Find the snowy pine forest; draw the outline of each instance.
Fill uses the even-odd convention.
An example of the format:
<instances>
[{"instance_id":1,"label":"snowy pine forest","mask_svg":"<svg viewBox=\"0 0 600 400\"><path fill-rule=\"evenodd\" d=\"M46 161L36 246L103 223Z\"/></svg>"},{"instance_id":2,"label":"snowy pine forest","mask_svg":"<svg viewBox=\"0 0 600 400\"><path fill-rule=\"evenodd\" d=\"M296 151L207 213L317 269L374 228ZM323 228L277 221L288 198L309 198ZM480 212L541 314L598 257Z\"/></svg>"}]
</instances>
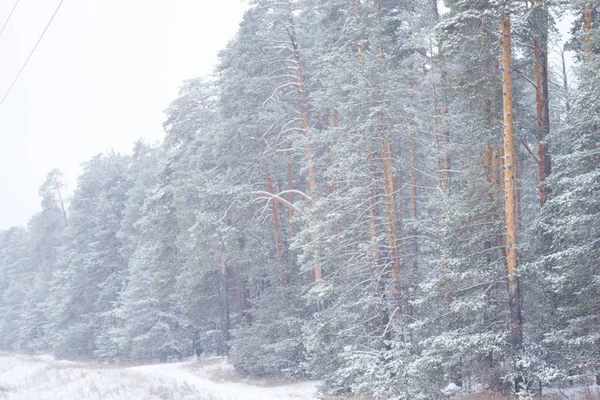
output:
<instances>
[{"instance_id":1,"label":"snowy pine forest","mask_svg":"<svg viewBox=\"0 0 600 400\"><path fill-rule=\"evenodd\" d=\"M600 384L600 0L445 0L443 6L434 0L251 0L236 36L221 53L213 75L184 82L179 95L166 111L163 144L134 143L132 154L101 153L85 163L73 194L67 193L60 170L51 171L40 189L41 210L25 225L0 232L0 351L100 362L164 362L184 359L198 353L226 356L239 373L253 376L320 380L322 395L391 399L441 399L464 393L501 393L529 398L559 387ZM569 20L569 36L560 36L557 25Z\"/></svg>"}]
</instances>

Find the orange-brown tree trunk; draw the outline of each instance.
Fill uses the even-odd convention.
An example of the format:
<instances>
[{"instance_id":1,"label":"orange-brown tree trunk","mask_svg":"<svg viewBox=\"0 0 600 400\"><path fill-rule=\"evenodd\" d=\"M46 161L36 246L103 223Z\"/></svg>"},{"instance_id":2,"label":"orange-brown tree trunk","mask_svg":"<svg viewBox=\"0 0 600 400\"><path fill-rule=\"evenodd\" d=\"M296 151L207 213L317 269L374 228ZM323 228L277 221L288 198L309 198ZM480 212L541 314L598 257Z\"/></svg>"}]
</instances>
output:
<instances>
[{"instance_id":1,"label":"orange-brown tree trunk","mask_svg":"<svg viewBox=\"0 0 600 400\"><path fill-rule=\"evenodd\" d=\"M296 39L292 22L292 29L288 29L293 61L294 61L296 82L299 95L300 114L302 123L302 133L306 142L305 147L305 153L307 168L307 194L311 199L311 208L315 200L317 183L314 162L314 154L311 135L310 118L308 103L308 96L306 90ZM314 281L320 281L323 279L323 273L319 258L318 252L315 248L313 256L313 265ZM290 0L286 0L287 7L290 21L293 21L293 13ZM317 240L317 234L313 231L311 234L311 239L314 246L316 246ZM325 307L319 302L318 306L319 312ZM306 228L310 229L311 222L309 217Z\"/></svg>"},{"instance_id":2,"label":"orange-brown tree trunk","mask_svg":"<svg viewBox=\"0 0 600 400\"><path fill-rule=\"evenodd\" d=\"M378 180L376 162L376 153L371 149L368 159L368 165L371 178L371 188L368 193L369 199L369 208L371 240L373 263L374 269L378 275L377 269L381 262L381 251L379 243L380 227L379 229L380 214L378 201L379 193L377 189L378 185ZM364 46L358 43L358 59L361 63L365 61L364 56ZM355 6L359 7L358 13L362 16L361 4L361 0L354 0ZM378 10L378 18L381 18L381 15L379 5L379 0L377 0Z\"/></svg>"},{"instance_id":3,"label":"orange-brown tree trunk","mask_svg":"<svg viewBox=\"0 0 600 400\"><path fill-rule=\"evenodd\" d=\"M384 198L386 213L386 223L387 243L389 250L392 266L392 280L394 296L397 310L396 309L398 318L402 310L401 305L401 293L399 279L400 261L398 247L399 243L398 226L398 219L396 207L396 194L395 181L393 173L393 168L392 147L389 139L381 130L384 183Z\"/></svg>"},{"instance_id":4,"label":"orange-brown tree trunk","mask_svg":"<svg viewBox=\"0 0 600 400\"><path fill-rule=\"evenodd\" d=\"M380 219L379 200L378 181L379 183L375 158L376 153L372 151L368 158L369 167L371 178L371 188L369 191L369 211L370 221L369 219L371 238L372 270L373 275L375 279L375 286L376 290L379 295L383 294L385 299L385 289L386 283L382 274L381 268L382 264L382 255L381 246L379 242L380 232ZM390 315L389 311L384 304L379 310L382 324L385 330L384 335L385 340L389 340L391 336L391 331L386 328L389 325Z\"/></svg>"},{"instance_id":5,"label":"orange-brown tree trunk","mask_svg":"<svg viewBox=\"0 0 600 400\"><path fill-rule=\"evenodd\" d=\"M384 181L384 198L386 213L386 225L387 241L392 267L392 281L394 296L396 307L396 316L400 317L402 309L401 304L401 292L399 278L400 265L399 250L399 233L398 224L397 203L395 181L393 170L393 153L391 140L386 133L384 127L384 116L380 112L380 133L382 144L382 158ZM378 18L378 24L382 26L382 17L381 2L378 0L376 2ZM383 46L380 46L380 58L384 59L385 55ZM381 98L380 101L385 102Z\"/></svg>"},{"instance_id":6,"label":"orange-brown tree trunk","mask_svg":"<svg viewBox=\"0 0 600 400\"><path fill-rule=\"evenodd\" d=\"M332 116L331 120L332 126L335 129L339 128L339 111L335 108L333 109L332 110ZM339 187L336 183L330 182L328 184L328 193L332 193L338 190L340 188ZM342 230L341 229L338 225L336 228L336 232L340 232ZM329 165L330 167L331 160L329 159L326 161L330 164Z\"/></svg>"},{"instance_id":7,"label":"orange-brown tree trunk","mask_svg":"<svg viewBox=\"0 0 600 400\"><path fill-rule=\"evenodd\" d=\"M587 0L584 7L584 43L586 56L584 61L587 63L591 62L591 57L593 53L593 49L591 33L593 22L593 15L594 7L592 3L593 0ZM597 373L595 379L595 383L600 386L600 373ZM600 346L600 339L595 343ZM593 129L598 130L597 126L594 126Z\"/></svg>"},{"instance_id":8,"label":"orange-brown tree trunk","mask_svg":"<svg viewBox=\"0 0 600 400\"><path fill-rule=\"evenodd\" d=\"M592 38L590 33L592 28L593 18L593 9L592 0L587 0L584 6L584 50L586 54L586 58L585 59L588 63L591 59L591 54L593 53Z\"/></svg>"},{"instance_id":9,"label":"orange-brown tree trunk","mask_svg":"<svg viewBox=\"0 0 600 400\"><path fill-rule=\"evenodd\" d=\"M438 97L437 90L437 83L434 81L432 89L433 99L433 122L434 136L436 159L437 173L438 187L442 190L442 157L439 133ZM430 0L431 13L435 23L437 23L439 19L439 14L437 0ZM432 59L432 65L437 64L433 58L440 58L434 55L434 48L433 43L430 39L430 51Z\"/></svg>"},{"instance_id":10,"label":"orange-brown tree trunk","mask_svg":"<svg viewBox=\"0 0 600 400\"><path fill-rule=\"evenodd\" d=\"M587 0L584 6L584 40L585 62L587 63L591 62L591 57L594 51L591 33L592 28L593 24L593 14L594 8L593 3L592 5L593 0ZM600 374L596 374L595 381L596 385L600 385ZM592 127L595 131L598 129L597 126ZM600 344L600 340L598 340L596 344Z\"/></svg>"},{"instance_id":11,"label":"orange-brown tree trunk","mask_svg":"<svg viewBox=\"0 0 600 400\"><path fill-rule=\"evenodd\" d=\"M369 211L370 221L371 241L374 268L376 271L381 264L381 252L378 240L380 235L379 226L380 215L379 210L378 199L379 195L377 189L377 171L374 154L370 154L368 160L369 167L371 178L371 189L369 192L369 201L370 207Z\"/></svg>"},{"instance_id":12,"label":"orange-brown tree trunk","mask_svg":"<svg viewBox=\"0 0 600 400\"><path fill-rule=\"evenodd\" d=\"M504 171L505 211L505 241L507 264L507 270L510 316L511 330L511 343L515 351L521 348L523 339L522 332L521 305L518 271L517 248L517 215L516 186L518 161L516 151L514 134L513 91L511 31L511 23L510 16L504 15L501 22L502 42L502 66L504 117L504 152L505 160Z\"/></svg>"},{"instance_id":13,"label":"orange-brown tree trunk","mask_svg":"<svg viewBox=\"0 0 600 400\"><path fill-rule=\"evenodd\" d=\"M540 181L539 192L541 208L545 205L549 195L549 189L546 185L546 180L551 172L551 164L546 143L550 128L548 86L548 46L547 9L542 10L544 19L542 29L538 38L534 39L534 52L536 79L536 99L538 147L538 176Z\"/></svg>"}]
</instances>

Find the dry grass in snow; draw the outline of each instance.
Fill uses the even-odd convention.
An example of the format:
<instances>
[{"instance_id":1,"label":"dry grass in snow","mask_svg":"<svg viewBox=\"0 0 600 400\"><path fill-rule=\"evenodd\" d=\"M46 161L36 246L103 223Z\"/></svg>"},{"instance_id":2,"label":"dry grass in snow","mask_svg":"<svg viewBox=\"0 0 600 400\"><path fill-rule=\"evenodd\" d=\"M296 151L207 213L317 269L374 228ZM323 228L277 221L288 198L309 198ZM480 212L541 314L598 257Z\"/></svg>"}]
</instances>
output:
<instances>
[{"instance_id":1,"label":"dry grass in snow","mask_svg":"<svg viewBox=\"0 0 600 400\"><path fill-rule=\"evenodd\" d=\"M200 363L192 362L138 366L132 367L99 365L55 360L51 357L45 356L36 357L13 355L0 355L0 400L248 400L267 400L271 399L292 400L306 400L315 398L316 386L314 382L291 383L287 382L273 383L270 387L262 382L245 381L236 375L223 359L212 359L204 360Z\"/></svg>"},{"instance_id":2,"label":"dry grass in snow","mask_svg":"<svg viewBox=\"0 0 600 400\"><path fill-rule=\"evenodd\" d=\"M187 383L165 378L148 377L143 374L117 369L105 368L101 369L89 368L80 364L53 360L47 357L3 356L0 359L0 399L5 400L85 400L161 400L176 399L187 400L210 399L201 395L197 390Z\"/></svg>"}]
</instances>

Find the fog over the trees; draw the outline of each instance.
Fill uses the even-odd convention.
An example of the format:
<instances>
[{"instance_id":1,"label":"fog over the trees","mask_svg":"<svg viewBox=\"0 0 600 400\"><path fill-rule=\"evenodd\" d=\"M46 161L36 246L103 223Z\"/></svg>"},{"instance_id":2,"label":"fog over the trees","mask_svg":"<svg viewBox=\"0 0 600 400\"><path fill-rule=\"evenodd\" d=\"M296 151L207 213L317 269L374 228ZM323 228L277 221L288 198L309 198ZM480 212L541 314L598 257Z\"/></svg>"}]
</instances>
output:
<instances>
[{"instance_id":1,"label":"fog over the trees","mask_svg":"<svg viewBox=\"0 0 600 400\"><path fill-rule=\"evenodd\" d=\"M11 195L0 198L0 230L23 223L39 209L36 192L50 169L59 168L63 171L70 193L74 190L82 163L97 153L112 150L129 153L133 142L141 137L151 143L162 140L164 111L177 93L182 81L195 76L210 74L218 60L216 55L233 37L248 3L237 0L201 1L195 0L78 0L65 1L12 91L0 108L0 185ZM0 98L4 95L60 0L21 0L0 38L0 51L3 61L0 67ZM0 24L4 23L16 1L4 0L0 2Z\"/></svg>"}]
</instances>

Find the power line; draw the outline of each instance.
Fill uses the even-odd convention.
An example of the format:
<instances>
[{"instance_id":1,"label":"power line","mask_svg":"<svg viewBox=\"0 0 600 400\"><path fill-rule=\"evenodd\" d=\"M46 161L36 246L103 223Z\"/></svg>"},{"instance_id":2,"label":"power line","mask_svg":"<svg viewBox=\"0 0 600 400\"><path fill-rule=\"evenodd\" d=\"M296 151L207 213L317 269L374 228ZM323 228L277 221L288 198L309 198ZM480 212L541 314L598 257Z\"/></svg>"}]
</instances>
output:
<instances>
[{"instance_id":1,"label":"power line","mask_svg":"<svg viewBox=\"0 0 600 400\"><path fill-rule=\"evenodd\" d=\"M6 99L12 90L17 81L37 48L54 19L62 5L65 0L61 0L50 19L33 48L13 81L10 86L8 90L0 102L0 107L3 105Z\"/></svg>"},{"instance_id":2,"label":"power line","mask_svg":"<svg viewBox=\"0 0 600 400\"><path fill-rule=\"evenodd\" d=\"M17 0L12 9L8 17L0 31L0 36L1 36L9 22L20 0Z\"/></svg>"}]
</instances>

